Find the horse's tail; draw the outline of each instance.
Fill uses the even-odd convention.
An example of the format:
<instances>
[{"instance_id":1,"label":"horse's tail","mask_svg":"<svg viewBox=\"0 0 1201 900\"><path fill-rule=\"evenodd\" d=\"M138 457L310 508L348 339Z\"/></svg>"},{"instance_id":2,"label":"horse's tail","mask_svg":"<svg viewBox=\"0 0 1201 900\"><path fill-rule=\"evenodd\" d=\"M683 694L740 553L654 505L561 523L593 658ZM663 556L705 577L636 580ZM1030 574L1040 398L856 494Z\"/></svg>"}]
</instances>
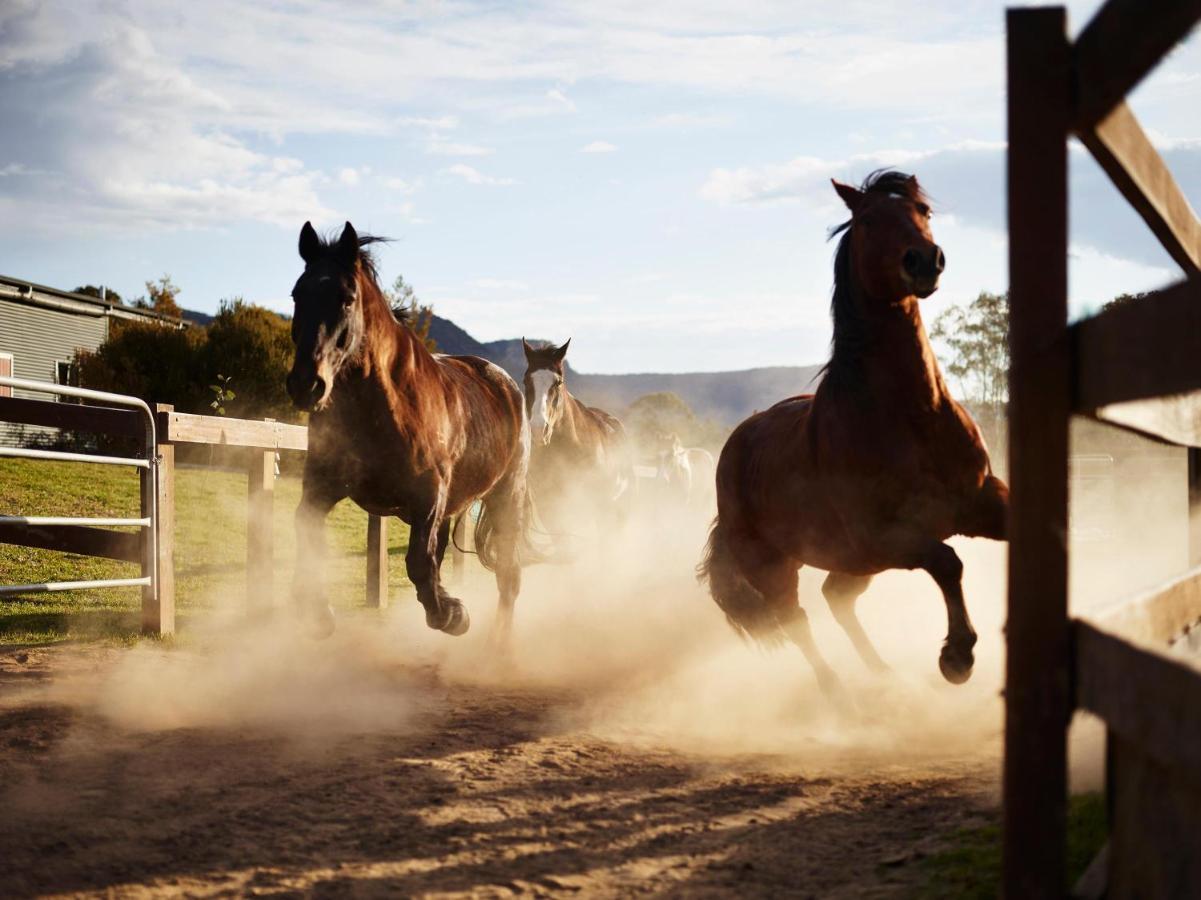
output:
<instances>
[{"instance_id":1,"label":"horse's tail","mask_svg":"<svg viewBox=\"0 0 1201 900\"><path fill-rule=\"evenodd\" d=\"M480 515L476 524L475 537L476 552L481 563L487 570L495 572L500 556L501 544L497 521L498 517L509 516L515 520L518 562L522 567L544 562L549 558L549 554L534 538L536 512L531 492L524 484L520 490L521 497L517 498L506 492L499 496L494 492L482 498ZM521 504L520 508L501 508L511 504Z\"/></svg>"},{"instance_id":2,"label":"horse's tail","mask_svg":"<svg viewBox=\"0 0 1201 900\"><path fill-rule=\"evenodd\" d=\"M751 638L763 644L777 644L783 637L778 621L763 595L748 582L741 572L730 548L728 536L719 518L714 520L703 557L696 570L698 581L707 582L711 596L725 615L732 628L743 638Z\"/></svg>"}]
</instances>

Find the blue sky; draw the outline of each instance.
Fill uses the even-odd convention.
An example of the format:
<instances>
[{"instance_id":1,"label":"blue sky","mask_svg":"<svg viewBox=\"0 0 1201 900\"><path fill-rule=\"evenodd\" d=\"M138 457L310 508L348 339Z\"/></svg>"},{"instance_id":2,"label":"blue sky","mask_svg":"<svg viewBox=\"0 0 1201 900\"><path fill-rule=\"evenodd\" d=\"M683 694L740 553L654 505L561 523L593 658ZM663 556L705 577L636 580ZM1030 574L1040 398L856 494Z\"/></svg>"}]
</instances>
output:
<instances>
[{"instance_id":1,"label":"blue sky","mask_svg":"<svg viewBox=\"0 0 1201 900\"><path fill-rule=\"evenodd\" d=\"M827 179L856 180L882 164L916 172L936 201L934 232L949 258L942 289L926 303L928 319L948 304L1005 287L1003 4L991 2L868 3L741 2L381 3L285 2L5 2L0 13L0 272L60 287L104 282L129 297L165 271L181 286L184 306L210 311L234 295L284 311L300 266L295 239L306 218L328 230L344 222L396 239L378 252L385 282L403 272L421 298L483 340L523 335L572 340L572 363L583 371L687 371L820 362L826 354L831 252L824 232L844 216ZM1074 152L1071 293L1077 312L1119 293L1163 285L1179 273L1083 152ZM1201 43L1194 35L1132 96L1132 104L1194 202L1201 192ZM1070 4L1071 30L1079 30L1098 3Z\"/></svg>"}]
</instances>

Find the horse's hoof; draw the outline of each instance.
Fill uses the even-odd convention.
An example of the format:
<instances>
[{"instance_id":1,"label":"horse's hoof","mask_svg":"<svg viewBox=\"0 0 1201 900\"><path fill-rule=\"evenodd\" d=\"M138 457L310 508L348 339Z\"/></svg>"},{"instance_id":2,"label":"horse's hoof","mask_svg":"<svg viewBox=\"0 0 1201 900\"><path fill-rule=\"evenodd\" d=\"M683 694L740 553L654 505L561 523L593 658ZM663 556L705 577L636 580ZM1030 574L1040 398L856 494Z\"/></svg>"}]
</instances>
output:
<instances>
[{"instance_id":1,"label":"horse's hoof","mask_svg":"<svg viewBox=\"0 0 1201 900\"><path fill-rule=\"evenodd\" d=\"M461 601L451 598L444 598L437 613L427 611L426 616L427 624L431 629L442 631L453 636L459 636L467 632L470 626L470 618L466 608Z\"/></svg>"},{"instance_id":2,"label":"horse's hoof","mask_svg":"<svg viewBox=\"0 0 1201 900\"><path fill-rule=\"evenodd\" d=\"M838 676L831 669L817 670L817 679L820 688L826 698L842 709L850 706L850 697Z\"/></svg>"},{"instance_id":3,"label":"horse's hoof","mask_svg":"<svg viewBox=\"0 0 1201 900\"><path fill-rule=\"evenodd\" d=\"M447 624L442 627L442 631L452 636L461 636L469 630L470 624L470 619L466 606L455 600L450 607L450 615Z\"/></svg>"},{"instance_id":4,"label":"horse's hoof","mask_svg":"<svg viewBox=\"0 0 1201 900\"><path fill-rule=\"evenodd\" d=\"M336 628L336 619L331 607L326 605L313 609L307 618L307 626L309 634L314 640L323 640L329 638L334 632Z\"/></svg>"},{"instance_id":5,"label":"horse's hoof","mask_svg":"<svg viewBox=\"0 0 1201 900\"><path fill-rule=\"evenodd\" d=\"M940 654L939 661L940 670L944 678L949 682L956 685L960 685L968 681L971 676L974 663L974 655L971 649L958 649L949 644L944 646Z\"/></svg>"}]
</instances>

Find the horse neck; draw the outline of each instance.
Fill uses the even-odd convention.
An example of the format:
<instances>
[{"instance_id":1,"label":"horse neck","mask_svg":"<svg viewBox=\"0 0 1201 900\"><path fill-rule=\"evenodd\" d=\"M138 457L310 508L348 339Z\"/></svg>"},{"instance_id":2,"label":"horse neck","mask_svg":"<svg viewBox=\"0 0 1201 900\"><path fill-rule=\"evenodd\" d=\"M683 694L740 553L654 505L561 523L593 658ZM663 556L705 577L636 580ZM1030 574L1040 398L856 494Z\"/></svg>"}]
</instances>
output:
<instances>
[{"instance_id":1,"label":"horse neck","mask_svg":"<svg viewBox=\"0 0 1201 900\"><path fill-rule=\"evenodd\" d=\"M411 377L416 371L433 363L433 357L412 331L397 320L378 286L366 272L359 271L360 301L363 305L363 329L362 344L357 359L347 366L349 377L364 383L364 387L392 394L398 381Z\"/></svg>"},{"instance_id":2,"label":"horse neck","mask_svg":"<svg viewBox=\"0 0 1201 900\"><path fill-rule=\"evenodd\" d=\"M841 346L836 342L827 373L827 380L832 390L868 390L873 397L886 398L891 408L937 409L949 395L921 317L918 298L910 296L897 303L880 304L855 296L858 310L871 309L870 313L861 312L860 331L855 341Z\"/></svg>"},{"instance_id":3,"label":"horse neck","mask_svg":"<svg viewBox=\"0 0 1201 900\"><path fill-rule=\"evenodd\" d=\"M559 438L561 443L580 444L579 421L582 414L582 404L571 394L565 381L563 387L563 413L552 434L552 444L555 438Z\"/></svg>"}]
</instances>

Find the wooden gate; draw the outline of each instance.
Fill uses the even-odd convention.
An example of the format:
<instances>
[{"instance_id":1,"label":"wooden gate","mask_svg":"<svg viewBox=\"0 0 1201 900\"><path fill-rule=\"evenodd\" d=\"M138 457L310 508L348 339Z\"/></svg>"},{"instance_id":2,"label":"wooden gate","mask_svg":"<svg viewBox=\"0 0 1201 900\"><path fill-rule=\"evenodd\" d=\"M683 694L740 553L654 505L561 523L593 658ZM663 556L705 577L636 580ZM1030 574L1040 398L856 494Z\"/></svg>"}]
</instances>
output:
<instances>
[{"instance_id":1,"label":"wooden gate","mask_svg":"<svg viewBox=\"0 0 1201 900\"><path fill-rule=\"evenodd\" d=\"M1004 785L1004 892L1015 899L1065 894L1067 731L1075 708L1089 710L1105 720L1109 737L1107 788L1111 834L1106 865L1109 896L1187 896L1201 893L1201 670L1168 647L1201 618L1201 567L1163 588L1087 621L1068 616L1068 427L1071 414L1090 416L1188 446L1201 446L1201 401L1188 393L1201 389L1201 224L1124 100L1125 96L1201 18L1201 0L1110 0L1071 44L1063 8L1017 9L1008 12L1008 182L1011 304L1010 465L1011 491ZM1068 139L1077 135L1187 276L1179 284L1069 326L1067 300L1068 206Z\"/></svg>"}]
</instances>

